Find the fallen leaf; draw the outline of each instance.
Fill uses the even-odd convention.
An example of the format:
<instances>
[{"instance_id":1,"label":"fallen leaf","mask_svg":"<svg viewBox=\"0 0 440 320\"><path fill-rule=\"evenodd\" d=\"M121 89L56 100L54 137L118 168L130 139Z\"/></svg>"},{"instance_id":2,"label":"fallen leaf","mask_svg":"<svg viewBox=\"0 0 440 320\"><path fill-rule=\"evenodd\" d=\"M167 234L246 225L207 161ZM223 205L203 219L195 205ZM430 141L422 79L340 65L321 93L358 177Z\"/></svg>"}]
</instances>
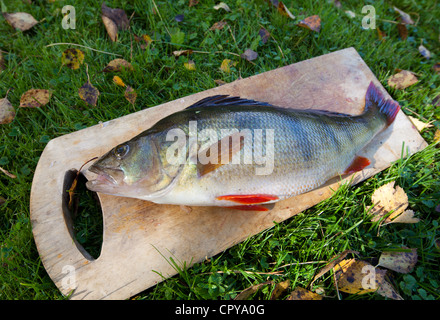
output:
<instances>
[{"instance_id":1,"label":"fallen leaf","mask_svg":"<svg viewBox=\"0 0 440 320\"><path fill-rule=\"evenodd\" d=\"M118 30L117 26L113 20L103 15L101 17L108 34L110 38L113 42L116 42L117 40L117 34Z\"/></svg>"},{"instance_id":2,"label":"fallen leaf","mask_svg":"<svg viewBox=\"0 0 440 320\"><path fill-rule=\"evenodd\" d=\"M173 55L177 57L181 56L182 55L186 56L192 54L193 52L193 50L192 49L189 49L185 50L181 50L173 51Z\"/></svg>"},{"instance_id":3,"label":"fallen leaf","mask_svg":"<svg viewBox=\"0 0 440 320\"><path fill-rule=\"evenodd\" d=\"M220 2L220 3L214 6L213 8L216 10L223 9L228 12L231 12L231 10L227 4L223 2Z\"/></svg>"},{"instance_id":4,"label":"fallen leaf","mask_svg":"<svg viewBox=\"0 0 440 320\"><path fill-rule=\"evenodd\" d=\"M399 295L394 287L386 280L384 280L380 287L377 289L376 293L388 298L395 300L403 300L403 298Z\"/></svg>"},{"instance_id":5,"label":"fallen leaf","mask_svg":"<svg viewBox=\"0 0 440 320\"><path fill-rule=\"evenodd\" d=\"M199 0L189 0L189 7L191 7L197 5L199 2Z\"/></svg>"},{"instance_id":6,"label":"fallen leaf","mask_svg":"<svg viewBox=\"0 0 440 320\"><path fill-rule=\"evenodd\" d=\"M436 106L440 106L440 94L434 98L431 103L432 105Z\"/></svg>"},{"instance_id":7,"label":"fallen leaf","mask_svg":"<svg viewBox=\"0 0 440 320\"><path fill-rule=\"evenodd\" d=\"M401 23L400 23L398 24L397 25L397 29L398 27L399 34L402 40L406 40L408 36L408 31L405 24Z\"/></svg>"},{"instance_id":8,"label":"fallen leaf","mask_svg":"<svg viewBox=\"0 0 440 320\"><path fill-rule=\"evenodd\" d=\"M408 116L408 117L413 124L420 133L423 129L428 128L434 126L430 123L427 123L423 122L418 119L411 116Z\"/></svg>"},{"instance_id":9,"label":"fallen leaf","mask_svg":"<svg viewBox=\"0 0 440 320\"><path fill-rule=\"evenodd\" d=\"M338 289L340 291L352 294L363 294L376 291L383 283L386 270L376 268L367 262L361 260L350 259L342 261L333 268Z\"/></svg>"},{"instance_id":10,"label":"fallen leaf","mask_svg":"<svg viewBox=\"0 0 440 320\"><path fill-rule=\"evenodd\" d=\"M380 256L378 265L397 272L402 273L407 273L412 272L414 268L418 258L417 253L417 249L415 248L410 249L410 251L388 251L382 252L381 256Z\"/></svg>"},{"instance_id":11,"label":"fallen leaf","mask_svg":"<svg viewBox=\"0 0 440 320\"><path fill-rule=\"evenodd\" d=\"M31 89L27 91L21 96L20 103L19 107L28 107L33 108L40 107L45 105L49 102L51 95L52 94L48 91L50 90L42 89Z\"/></svg>"},{"instance_id":12,"label":"fallen leaf","mask_svg":"<svg viewBox=\"0 0 440 320\"><path fill-rule=\"evenodd\" d=\"M192 70L190 71L196 70L196 67L194 61L190 60L188 62L184 63L184 67L188 70Z\"/></svg>"},{"instance_id":13,"label":"fallen leaf","mask_svg":"<svg viewBox=\"0 0 440 320\"><path fill-rule=\"evenodd\" d=\"M228 59L224 59L221 64L220 69L222 71L226 73L230 73L231 72L230 67L233 66L234 66L238 63Z\"/></svg>"},{"instance_id":14,"label":"fallen leaf","mask_svg":"<svg viewBox=\"0 0 440 320\"><path fill-rule=\"evenodd\" d=\"M411 18L410 15L401 10L394 6L393 5L393 9L398 13L399 13L402 23L407 24L414 24L414 22Z\"/></svg>"},{"instance_id":15,"label":"fallen leaf","mask_svg":"<svg viewBox=\"0 0 440 320\"><path fill-rule=\"evenodd\" d=\"M227 22L222 20L223 21L219 21L213 24L209 30L220 30L224 28L227 24Z\"/></svg>"},{"instance_id":16,"label":"fallen leaf","mask_svg":"<svg viewBox=\"0 0 440 320\"><path fill-rule=\"evenodd\" d=\"M226 84L227 82L224 81L220 79L217 79L213 81L219 86Z\"/></svg>"},{"instance_id":17,"label":"fallen leaf","mask_svg":"<svg viewBox=\"0 0 440 320\"><path fill-rule=\"evenodd\" d=\"M431 54L429 50L425 47L422 45L421 44L418 48L419 51L421 55L427 59L430 59L431 58Z\"/></svg>"},{"instance_id":18,"label":"fallen leaf","mask_svg":"<svg viewBox=\"0 0 440 320\"><path fill-rule=\"evenodd\" d=\"M308 17L298 23L298 26L306 28L316 32L319 32L321 27L321 21L319 16L318 15L314 15L309 17Z\"/></svg>"},{"instance_id":19,"label":"fallen leaf","mask_svg":"<svg viewBox=\"0 0 440 320\"><path fill-rule=\"evenodd\" d=\"M271 295L270 300L274 300L278 299L289 287L290 285L290 281L288 278L287 280L277 283L274 288Z\"/></svg>"},{"instance_id":20,"label":"fallen leaf","mask_svg":"<svg viewBox=\"0 0 440 320\"><path fill-rule=\"evenodd\" d=\"M300 287L296 287L294 291L293 290L289 296L286 300L322 300L322 296L318 294L305 289Z\"/></svg>"},{"instance_id":21,"label":"fallen leaf","mask_svg":"<svg viewBox=\"0 0 440 320\"><path fill-rule=\"evenodd\" d=\"M129 25L129 21L127 16L124 10L116 8L110 8L106 6L105 2L103 2L101 6L102 15L112 20L115 24L117 28L117 29L124 30L128 29Z\"/></svg>"},{"instance_id":22,"label":"fallen leaf","mask_svg":"<svg viewBox=\"0 0 440 320\"><path fill-rule=\"evenodd\" d=\"M292 19L295 19L295 17L288 9L284 4L282 1L279 1L277 6L278 12L282 15L283 15Z\"/></svg>"},{"instance_id":23,"label":"fallen leaf","mask_svg":"<svg viewBox=\"0 0 440 320\"><path fill-rule=\"evenodd\" d=\"M88 80L80 89L79 87L78 93L80 98L87 103L93 106L96 106L98 98L99 97L100 93L97 88L94 87Z\"/></svg>"},{"instance_id":24,"label":"fallen leaf","mask_svg":"<svg viewBox=\"0 0 440 320\"><path fill-rule=\"evenodd\" d=\"M146 43L148 45L152 43L152 39L151 37L147 35L143 35L142 37L143 39Z\"/></svg>"},{"instance_id":25,"label":"fallen leaf","mask_svg":"<svg viewBox=\"0 0 440 320\"><path fill-rule=\"evenodd\" d=\"M440 62L438 62L434 64L433 69L435 72L440 74Z\"/></svg>"},{"instance_id":26,"label":"fallen leaf","mask_svg":"<svg viewBox=\"0 0 440 320\"><path fill-rule=\"evenodd\" d=\"M119 59L115 59L109 62L106 67L101 71L104 72L119 72L123 70L127 70L132 71L133 69L132 65L127 61L123 59L117 58Z\"/></svg>"},{"instance_id":27,"label":"fallen leaf","mask_svg":"<svg viewBox=\"0 0 440 320\"><path fill-rule=\"evenodd\" d=\"M132 87L127 85L124 95L125 97L130 103L134 105L137 97L137 93L135 91Z\"/></svg>"},{"instance_id":28,"label":"fallen leaf","mask_svg":"<svg viewBox=\"0 0 440 320\"><path fill-rule=\"evenodd\" d=\"M62 65L64 65L71 69L76 70L74 69L79 69L80 65L83 64L84 58L84 54L81 50L73 48L71 48L66 50L62 53L62 57L61 59Z\"/></svg>"},{"instance_id":29,"label":"fallen leaf","mask_svg":"<svg viewBox=\"0 0 440 320\"><path fill-rule=\"evenodd\" d=\"M376 28L378 35L379 40L384 41L386 40L386 35L384 31L383 33L382 29L381 31L379 27L376 27Z\"/></svg>"},{"instance_id":30,"label":"fallen leaf","mask_svg":"<svg viewBox=\"0 0 440 320\"><path fill-rule=\"evenodd\" d=\"M440 130L438 129L437 128L434 134L434 138L433 136L434 143L439 142L440 140Z\"/></svg>"},{"instance_id":31,"label":"fallen leaf","mask_svg":"<svg viewBox=\"0 0 440 320\"><path fill-rule=\"evenodd\" d=\"M334 268L335 265L339 263L350 253L355 253L357 254L358 252L351 250L346 250L341 253L336 255L331 258L325 267L321 268L317 275L315 276L310 285L310 288L312 288L315 281L323 275Z\"/></svg>"},{"instance_id":32,"label":"fallen leaf","mask_svg":"<svg viewBox=\"0 0 440 320\"><path fill-rule=\"evenodd\" d=\"M23 12L18 12L16 13L3 13L3 16L8 23L14 28L22 31L26 31L30 29L38 23L38 21L31 15L27 13Z\"/></svg>"},{"instance_id":33,"label":"fallen leaf","mask_svg":"<svg viewBox=\"0 0 440 320\"><path fill-rule=\"evenodd\" d=\"M388 78L388 84L390 87L402 90L418 82L418 80L416 76L411 72L406 70L401 70L400 72Z\"/></svg>"},{"instance_id":34,"label":"fallen leaf","mask_svg":"<svg viewBox=\"0 0 440 320\"><path fill-rule=\"evenodd\" d=\"M0 99L0 124L8 124L12 122L15 117L15 110L14 108L7 98L7 97Z\"/></svg>"},{"instance_id":35,"label":"fallen leaf","mask_svg":"<svg viewBox=\"0 0 440 320\"><path fill-rule=\"evenodd\" d=\"M265 28L261 27L259 31L259 35L263 44L265 44L268 40L270 36L270 34Z\"/></svg>"},{"instance_id":36,"label":"fallen leaf","mask_svg":"<svg viewBox=\"0 0 440 320\"><path fill-rule=\"evenodd\" d=\"M271 281L267 281L265 282L251 286L245 289L237 295L234 299L235 300L245 300L247 299L254 294L261 288L265 286L274 283Z\"/></svg>"},{"instance_id":37,"label":"fallen leaf","mask_svg":"<svg viewBox=\"0 0 440 320\"><path fill-rule=\"evenodd\" d=\"M6 170L1 167L0 166L0 171L7 175L9 177L13 179L17 178L16 177L15 175L10 173L10 172Z\"/></svg>"},{"instance_id":38,"label":"fallen leaf","mask_svg":"<svg viewBox=\"0 0 440 320\"><path fill-rule=\"evenodd\" d=\"M249 61L251 61L255 60L258 56L257 52L254 51L250 49L246 49L240 56L240 57Z\"/></svg>"},{"instance_id":39,"label":"fallen leaf","mask_svg":"<svg viewBox=\"0 0 440 320\"><path fill-rule=\"evenodd\" d=\"M372 221L378 221L384 218L383 222L388 223L400 222L401 223L415 223L419 222L419 219L413 217L414 214L412 210L405 210L408 206L408 198L405 192L400 186L394 187L395 181L386 184L375 190L372 196L372 201L374 205L369 207L369 211L372 216ZM402 214L404 215L399 218Z\"/></svg>"},{"instance_id":40,"label":"fallen leaf","mask_svg":"<svg viewBox=\"0 0 440 320\"><path fill-rule=\"evenodd\" d=\"M125 87L125 84L122 79L118 76L114 76L113 78L113 82L117 85L123 87Z\"/></svg>"}]
</instances>

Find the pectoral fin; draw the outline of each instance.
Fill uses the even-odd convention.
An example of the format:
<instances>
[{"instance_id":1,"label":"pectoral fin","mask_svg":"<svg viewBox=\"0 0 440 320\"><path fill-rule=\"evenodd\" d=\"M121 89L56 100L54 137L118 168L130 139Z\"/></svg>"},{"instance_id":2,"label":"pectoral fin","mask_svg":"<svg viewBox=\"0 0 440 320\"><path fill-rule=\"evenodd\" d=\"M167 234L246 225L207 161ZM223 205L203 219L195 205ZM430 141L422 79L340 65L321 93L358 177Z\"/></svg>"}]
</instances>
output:
<instances>
[{"instance_id":1,"label":"pectoral fin","mask_svg":"<svg viewBox=\"0 0 440 320\"><path fill-rule=\"evenodd\" d=\"M244 136L237 132L233 134L225 137L214 144L205 149L200 151L199 154L207 155L206 158L211 158L211 150L217 150L217 157L214 156L214 161L205 164L198 161L197 164L197 169L200 177L208 173L213 171L226 164L229 164L232 160L233 155L240 151L244 145Z\"/></svg>"},{"instance_id":2,"label":"pectoral fin","mask_svg":"<svg viewBox=\"0 0 440 320\"><path fill-rule=\"evenodd\" d=\"M349 167L348 167L344 173L345 174L350 174L359 171L363 170L366 167L371 164L370 160L366 158L361 156L357 156L353 161Z\"/></svg>"}]
</instances>

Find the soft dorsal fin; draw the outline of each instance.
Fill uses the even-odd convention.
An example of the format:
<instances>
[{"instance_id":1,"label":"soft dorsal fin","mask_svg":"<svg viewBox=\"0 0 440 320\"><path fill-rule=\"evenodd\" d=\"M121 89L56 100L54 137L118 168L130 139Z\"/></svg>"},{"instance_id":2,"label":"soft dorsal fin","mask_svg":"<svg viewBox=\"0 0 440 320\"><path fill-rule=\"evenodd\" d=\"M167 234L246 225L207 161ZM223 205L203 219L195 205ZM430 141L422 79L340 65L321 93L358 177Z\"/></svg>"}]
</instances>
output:
<instances>
[{"instance_id":1,"label":"soft dorsal fin","mask_svg":"<svg viewBox=\"0 0 440 320\"><path fill-rule=\"evenodd\" d=\"M265 102L255 101L256 100L243 99L239 97L230 96L226 95L217 95L213 96L207 97L186 108L187 109L191 109L201 107L209 107L232 106L244 106L242 105L251 106L273 106L270 104Z\"/></svg>"}]
</instances>

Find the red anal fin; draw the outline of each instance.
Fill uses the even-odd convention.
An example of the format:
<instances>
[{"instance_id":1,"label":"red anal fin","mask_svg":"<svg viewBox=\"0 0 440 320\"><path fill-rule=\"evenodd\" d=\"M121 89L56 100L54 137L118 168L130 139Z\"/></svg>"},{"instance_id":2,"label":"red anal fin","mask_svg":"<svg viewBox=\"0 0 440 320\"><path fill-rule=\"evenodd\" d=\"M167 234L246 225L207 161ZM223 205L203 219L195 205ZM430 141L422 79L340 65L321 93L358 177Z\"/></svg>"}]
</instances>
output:
<instances>
[{"instance_id":1,"label":"red anal fin","mask_svg":"<svg viewBox=\"0 0 440 320\"><path fill-rule=\"evenodd\" d=\"M277 200L280 198L277 196L265 194L254 194L252 195L228 195L220 196L215 199L220 200L226 200L242 204L257 204L264 203L270 201Z\"/></svg>"},{"instance_id":2,"label":"red anal fin","mask_svg":"<svg viewBox=\"0 0 440 320\"><path fill-rule=\"evenodd\" d=\"M366 167L371 164L370 160L366 158L361 156L357 156L353 161L351 165L348 167L344 173L345 174L350 174L359 171L363 170Z\"/></svg>"},{"instance_id":3,"label":"red anal fin","mask_svg":"<svg viewBox=\"0 0 440 320\"><path fill-rule=\"evenodd\" d=\"M262 205L239 205L237 206L230 206L226 208L228 208L245 211L269 211L269 208L266 207Z\"/></svg>"}]
</instances>

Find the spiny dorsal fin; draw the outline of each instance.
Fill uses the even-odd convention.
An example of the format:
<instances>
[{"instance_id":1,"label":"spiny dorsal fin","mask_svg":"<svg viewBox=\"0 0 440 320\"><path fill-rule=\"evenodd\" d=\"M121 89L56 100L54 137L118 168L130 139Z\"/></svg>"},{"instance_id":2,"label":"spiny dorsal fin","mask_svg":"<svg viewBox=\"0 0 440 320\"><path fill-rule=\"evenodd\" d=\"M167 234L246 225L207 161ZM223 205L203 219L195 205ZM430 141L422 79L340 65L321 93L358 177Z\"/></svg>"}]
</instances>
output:
<instances>
[{"instance_id":1,"label":"spiny dorsal fin","mask_svg":"<svg viewBox=\"0 0 440 320\"><path fill-rule=\"evenodd\" d=\"M226 95L214 95L216 96L211 96L203 99L188 107L185 109L191 109L201 107L210 107L233 106L241 106L245 105L250 106L273 106L270 104L265 102L255 101L256 100L243 99L239 97L230 96Z\"/></svg>"}]
</instances>

